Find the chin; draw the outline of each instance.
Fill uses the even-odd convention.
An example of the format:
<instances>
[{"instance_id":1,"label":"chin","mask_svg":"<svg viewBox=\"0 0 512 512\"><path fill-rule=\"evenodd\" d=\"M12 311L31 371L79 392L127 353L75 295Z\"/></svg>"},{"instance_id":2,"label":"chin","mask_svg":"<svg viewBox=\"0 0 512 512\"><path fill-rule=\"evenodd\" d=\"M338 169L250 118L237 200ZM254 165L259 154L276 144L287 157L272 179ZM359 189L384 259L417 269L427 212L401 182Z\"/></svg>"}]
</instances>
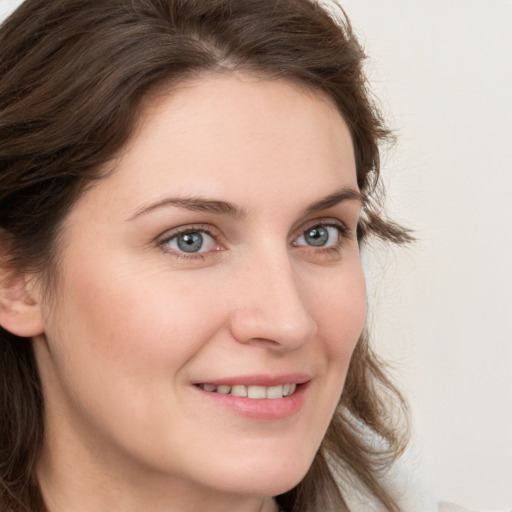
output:
<instances>
[{"instance_id":1,"label":"chin","mask_svg":"<svg viewBox=\"0 0 512 512\"><path fill-rule=\"evenodd\" d=\"M233 483L236 482L236 491L242 494L268 497L282 494L292 489L302 481L310 468L313 461L311 457L306 460L302 460L292 453L285 456L281 456L255 461L239 461L233 462L230 470L220 471L216 476L222 473L226 476L218 484L226 489L233 489Z\"/></svg>"},{"instance_id":2,"label":"chin","mask_svg":"<svg viewBox=\"0 0 512 512\"><path fill-rule=\"evenodd\" d=\"M288 492L300 483L309 469L309 467L304 471L298 472L294 471L284 474L277 475L272 471L266 474L258 473L255 478L249 478L237 472L236 478L232 478L222 486L227 492L233 492L234 482L236 482L235 487L236 493L250 496L273 497Z\"/></svg>"}]
</instances>

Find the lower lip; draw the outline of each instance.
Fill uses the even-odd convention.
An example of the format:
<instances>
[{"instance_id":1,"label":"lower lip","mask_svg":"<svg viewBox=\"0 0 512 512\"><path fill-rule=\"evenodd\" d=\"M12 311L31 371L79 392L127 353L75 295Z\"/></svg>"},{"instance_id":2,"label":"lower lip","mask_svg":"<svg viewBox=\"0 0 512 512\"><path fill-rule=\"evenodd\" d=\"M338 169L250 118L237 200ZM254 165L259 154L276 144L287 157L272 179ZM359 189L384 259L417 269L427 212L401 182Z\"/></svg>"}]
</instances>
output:
<instances>
[{"instance_id":1,"label":"lower lip","mask_svg":"<svg viewBox=\"0 0 512 512\"><path fill-rule=\"evenodd\" d=\"M233 412L238 415L257 420L267 421L284 419L293 416L301 410L304 404L307 390L307 383L297 385L296 391L291 395L278 399L253 399L245 397L239 397L229 394L224 394L213 392L208 392L196 387L197 391L201 393L204 397L212 402Z\"/></svg>"}]
</instances>

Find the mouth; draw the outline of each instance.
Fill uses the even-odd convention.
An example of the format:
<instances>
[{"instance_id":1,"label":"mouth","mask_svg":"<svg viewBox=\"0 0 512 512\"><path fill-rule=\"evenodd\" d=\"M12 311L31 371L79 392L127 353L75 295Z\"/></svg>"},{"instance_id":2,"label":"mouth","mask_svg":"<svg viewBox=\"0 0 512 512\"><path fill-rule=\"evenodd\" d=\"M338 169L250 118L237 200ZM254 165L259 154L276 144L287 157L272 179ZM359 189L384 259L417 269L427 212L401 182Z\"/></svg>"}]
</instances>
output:
<instances>
[{"instance_id":1,"label":"mouth","mask_svg":"<svg viewBox=\"0 0 512 512\"><path fill-rule=\"evenodd\" d=\"M197 384L196 386L204 391L224 395L231 395L237 397L242 397L252 399L281 399L293 395L297 390L297 386L301 386L294 383L288 383L284 384L266 387L265 386L237 384L231 386L223 384L218 385L208 384Z\"/></svg>"},{"instance_id":2,"label":"mouth","mask_svg":"<svg viewBox=\"0 0 512 512\"><path fill-rule=\"evenodd\" d=\"M258 375L232 377L206 382L196 382L193 386L204 398L208 407L212 405L219 410L227 410L234 414L258 421L279 420L294 417L300 412L306 401L312 379L308 374L294 373L280 376Z\"/></svg>"}]
</instances>

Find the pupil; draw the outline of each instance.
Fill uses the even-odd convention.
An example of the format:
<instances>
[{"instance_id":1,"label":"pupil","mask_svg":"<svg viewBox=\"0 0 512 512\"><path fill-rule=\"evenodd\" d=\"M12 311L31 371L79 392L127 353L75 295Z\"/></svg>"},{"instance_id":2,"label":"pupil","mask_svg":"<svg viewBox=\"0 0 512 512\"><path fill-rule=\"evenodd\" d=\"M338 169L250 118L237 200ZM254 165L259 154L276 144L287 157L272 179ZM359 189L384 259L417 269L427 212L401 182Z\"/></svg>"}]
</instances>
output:
<instances>
[{"instance_id":1,"label":"pupil","mask_svg":"<svg viewBox=\"0 0 512 512\"><path fill-rule=\"evenodd\" d=\"M178 237L177 244L181 251L190 253L199 251L201 249L203 242L203 236L199 233L186 233Z\"/></svg>"},{"instance_id":2,"label":"pupil","mask_svg":"<svg viewBox=\"0 0 512 512\"><path fill-rule=\"evenodd\" d=\"M314 246L322 246L326 244L328 240L329 236L328 230L324 227L315 227L307 231L305 235L305 239L308 244Z\"/></svg>"}]
</instances>

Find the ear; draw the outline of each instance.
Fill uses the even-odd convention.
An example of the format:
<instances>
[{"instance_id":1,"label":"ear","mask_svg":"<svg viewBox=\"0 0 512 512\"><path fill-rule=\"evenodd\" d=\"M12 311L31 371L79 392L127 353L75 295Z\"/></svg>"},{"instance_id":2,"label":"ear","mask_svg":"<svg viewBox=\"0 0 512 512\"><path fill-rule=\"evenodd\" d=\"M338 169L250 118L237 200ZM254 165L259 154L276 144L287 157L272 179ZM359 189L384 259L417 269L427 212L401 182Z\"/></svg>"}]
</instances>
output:
<instances>
[{"instance_id":1,"label":"ear","mask_svg":"<svg viewBox=\"0 0 512 512\"><path fill-rule=\"evenodd\" d=\"M42 334L44 330L44 324L39 303L33 297L31 288L28 284L27 276L22 274L18 275L8 274L0 266L0 325L9 332L18 336L30 338Z\"/></svg>"}]
</instances>

